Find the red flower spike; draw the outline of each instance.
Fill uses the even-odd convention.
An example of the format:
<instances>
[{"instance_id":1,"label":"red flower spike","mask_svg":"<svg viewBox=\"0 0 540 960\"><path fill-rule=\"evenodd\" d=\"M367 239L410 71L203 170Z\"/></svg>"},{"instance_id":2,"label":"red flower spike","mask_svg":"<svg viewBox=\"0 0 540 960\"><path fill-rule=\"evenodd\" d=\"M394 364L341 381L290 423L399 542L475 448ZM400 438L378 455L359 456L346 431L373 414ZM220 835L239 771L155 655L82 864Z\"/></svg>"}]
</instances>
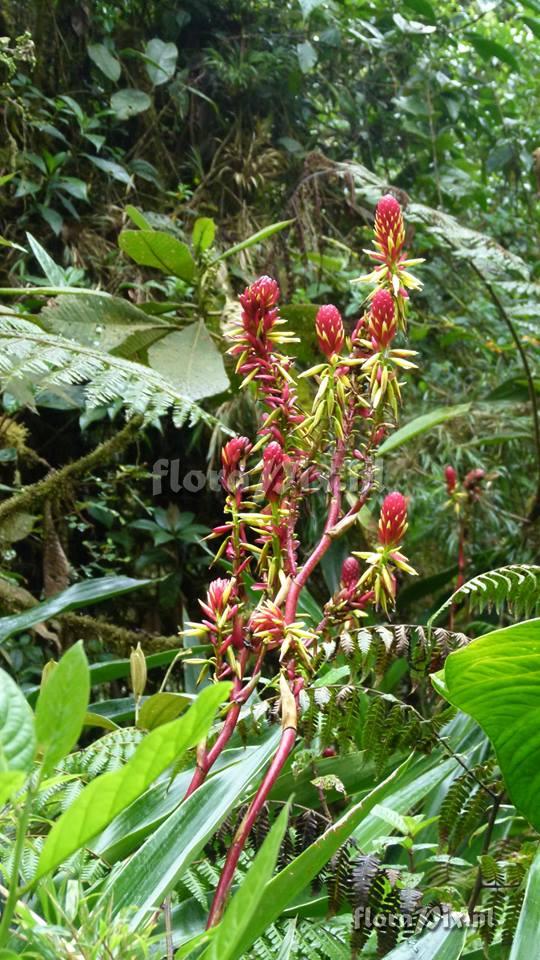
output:
<instances>
[{"instance_id":1,"label":"red flower spike","mask_svg":"<svg viewBox=\"0 0 540 960\"><path fill-rule=\"evenodd\" d=\"M455 468L450 465L447 465L444 470L444 475L448 494L451 495L454 491L456 487L458 477Z\"/></svg>"},{"instance_id":2,"label":"red flower spike","mask_svg":"<svg viewBox=\"0 0 540 960\"><path fill-rule=\"evenodd\" d=\"M475 468L468 472L464 479L463 484L464 488L468 490L473 490L478 487L485 477L485 471L480 468Z\"/></svg>"},{"instance_id":3,"label":"red flower spike","mask_svg":"<svg viewBox=\"0 0 540 960\"><path fill-rule=\"evenodd\" d=\"M379 243L387 263L396 263L399 259L402 252L405 240L405 230L401 207L398 201L391 195L387 194L380 199L377 205L375 217L375 234L377 242Z\"/></svg>"},{"instance_id":4,"label":"red flower spike","mask_svg":"<svg viewBox=\"0 0 540 960\"><path fill-rule=\"evenodd\" d=\"M242 320L246 332L258 336L262 332L267 332L274 324L277 318L277 312L275 308L280 296L280 288L275 280L267 276L262 276L247 288L239 298L240 303L243 308Z\"/></svg>"},{"instance_id":5,"label":"red flower spike","mask_svg":"<svg viewBox=\"0 0 540 960\"><path fill-rule=\"evenodd\" d=\"M369 330L371 337L373 349L377 351L386 349L390 344L394 338L397 332L397 325L394 301L392 296L387 290L381 289L375 293L372 302L369 320Z\"/></svg>"},{"instance_id":6,"label":"red flower spike","mask_svg":"<svg viewBox=\"0 0 540 960\"><path fill-rule=\"evenodd\" d=\"M282 492L285 479L285 465L288 459L282 448L278 442L273 441L267 445L263 453L263 460L262 481L263 491L267 499L272 502L278 499Z\"/></svg>"},{"instance_id":7,"label":"red flower spike","mask_svg":"<svg viewBox=\"0 0 540 960\"><path fill-rule=\"evenodd\" d=\"M345 338L345 333L342 318L338 309L333 305L329 304L320 308L316 316L315 327L319 347L322 353L328 358L335 356L342 350Z\"/></svg>"},{"instance_id":8,"label":"red flower spike","mask_svg":"<svg viewBox=\"0 0 540 960\"><path fill-rule=\"evenodd\" d=\"M396 491L387 495L382 504L378 528L379 534L379 540L382 545L392 547L396 547L402 539L407 529L407 502L405 498L401 493Z\"/></svg>"},{"instance_id":9,"label":"red flower spike","mask_svg":"<svg viewBox=\"0 0 540 960\"><path fill-rule=\"evenodd\" d=\"M356 586L360 577L360 565L357 559L353 556L348 556L343 562L341 570L341 583L345 589L350 590Z\"/></svg>"},{"instance_id":10,"label":"red flower spike","mask_svg":"<svg viewBox=\"0 0 540 960\"><path fill-rule=\"evenodd\" d=\"M254 641L281 642L286 634L286 625L283 611L270 600L264 602L252 612L248 626Z\"/></svg>"},{"instance_id":11,"label":"red flower spike","mask_svg":"<svg viewBox=\"0 0 540 960\"><path fill-rule=\"evenodd\" d=\"M235 437L226 443L222 450L221 456L222 462L222 470L221 481L226 491L233 494L238 488L241 477L245 467L245 462L253 446L247 437Z\"/></svg>"}]
</instances>

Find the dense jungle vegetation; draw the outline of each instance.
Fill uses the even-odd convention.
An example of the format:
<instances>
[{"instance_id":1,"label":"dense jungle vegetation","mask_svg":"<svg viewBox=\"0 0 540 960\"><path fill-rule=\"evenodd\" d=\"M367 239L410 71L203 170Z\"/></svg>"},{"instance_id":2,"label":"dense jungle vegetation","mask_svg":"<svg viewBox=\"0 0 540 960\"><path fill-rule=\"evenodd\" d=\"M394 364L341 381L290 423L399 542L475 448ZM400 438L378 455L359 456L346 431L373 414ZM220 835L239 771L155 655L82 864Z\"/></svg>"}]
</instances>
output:
<instances>
[{"instance_id":1,"label":"dense jungle vegetation","mask_svg":"<svg viewBox=\"0 0 540 960\"><path fill-rule=\"evenodd\" d=\"M184 960L534 960L540 932L540 591L539 234L540 216L540 0L0 0L0 564L0 960Z\"/></svg>"}]
</instances>

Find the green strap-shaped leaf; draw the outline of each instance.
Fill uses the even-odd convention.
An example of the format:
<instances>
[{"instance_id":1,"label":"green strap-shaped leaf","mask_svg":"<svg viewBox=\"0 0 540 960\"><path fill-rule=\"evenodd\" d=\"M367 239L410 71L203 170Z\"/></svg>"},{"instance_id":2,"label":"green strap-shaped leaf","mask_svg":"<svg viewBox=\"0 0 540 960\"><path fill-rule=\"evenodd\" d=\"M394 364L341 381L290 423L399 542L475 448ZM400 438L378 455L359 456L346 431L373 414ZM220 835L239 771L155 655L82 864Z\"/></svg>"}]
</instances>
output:
<instances>
[{"instance_id":1,"label":"green strap-shaped leaf","mask_svg":"<svg viewBox=\"0 0 540 960\"><path fill-rule=\"evenodd\" d=\"M397 947L386 955L386 960L457 960L462 955L467 929L463 918L449 916L440 921L434 929L429 930L418 937L414 937Z\"/></svg>"},{"instance_id":2,"label":"green strap-shaped leaf","mask_svg":"<svg viewBox=\"0 0 540 960\"><path fill-rule=\"evenodd\" d=\"M68 857L94 837L120 812L142 794L146 787L187 750L195 745L205 737L212 723L216 709L230 694L231 683L220 683L205 689L184 716L151 732L140 744L127 764L120 770L102 775L91 782L57 821L48 835L42 850L34 880L38 879L61 863Z\"/></svg>"},{"instance_id":3,"label":"green strap-shaped leaf","mask_svg":"<svg viewBox=\"0 0 540 960\"><path fill-rule=\"evenodd\" d=\"M149 579L141 580L122 576L116 577L112 576L89 580L78 583L55 595L51 599L36 605L19 614L0 618L0 642L4 641L11 635L25 631L38 624L60 614L109 599L151 583Z\"/></svg>"},{"instance_id":4,"label":"green strap-shaped leaf","mask_svg":"<svg viewBox=\"0 0 540 960\"><path fill-rule=\"evenodd\" d=\"M82 643L79 642L66 652L46 680L40 692L36 707L36 733L39 747L43 750L43 772L48 774L58 761L68 754L79 738L84 722L90 695L90 680L88 664Z\"/></svg>"},{"instance_id":5,"label":"green strap-shaped leaf","mask_svg":"<svg viewBox=\"0 0 540 960\"><path fill-rule=\"evenodd\" d=\"M536 854L529 872L525 895L516 930L510 955L510 960L530 960L537 955L540 924L540 849Z\"/></svg>"},{"instance_id":6,"label":"green strap-shaped leaf","mask_svg":"<svg viewBox=\"0 0 540 960\"><path fill-rule=\"evenodd\" d=\"M378 449L377 456L383 456L413 439L420 434L424 433L449 420L464 415L469 412L471 404L465 403L454 406L436 408L429 413L417 417L392 434Z\"/></svg>"},{"instance_id":7,"label":"green strap-shaped leaf","mask_svg":"<svg viewBox=\"0 0 540 960\"><path fill-rule=\"evenodd\" d=\"M480 725L493 743L507 788L512 801L536 829L540 829L540 807L538 800L540 789L540 619L534 619L489 633L473 641L466 647L450 654L446 661L444 676L449 701L474 718Z\"/></svg>"},{"instance_id":8,"label":"green strap-shaped leaf","mask_svg":"<svg viewBox=\"0 0 540 960\"><path fill-rule=\"evenodd\" d=\"M287 804L272 827L254 861L227 909L216 933L209 946L202 955L201 960L240 960L242 941L265 895L265 888L272 876L287 825L290 806Z\"/></svg>"}]
</instances>

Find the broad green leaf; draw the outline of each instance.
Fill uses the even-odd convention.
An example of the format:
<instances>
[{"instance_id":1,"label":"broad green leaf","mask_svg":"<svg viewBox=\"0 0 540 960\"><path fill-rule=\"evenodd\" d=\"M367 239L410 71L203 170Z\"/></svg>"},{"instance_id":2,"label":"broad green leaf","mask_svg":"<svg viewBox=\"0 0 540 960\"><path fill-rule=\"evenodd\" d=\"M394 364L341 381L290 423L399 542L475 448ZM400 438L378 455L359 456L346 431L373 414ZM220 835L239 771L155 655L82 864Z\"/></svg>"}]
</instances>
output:
<instances>
[{"instance_id":1,"label":"broad green leaf","mask_svg":"<svg viewBox=\"0 0 540 960\"><path fill-rule=\"evenodd\" d=\"M263 843L247 873L227 908L218 929L209 946L201 956L201 960L239 960L242 954L240 950L243 938L259 908L261 901L265 895L266 884L270 881L276 864L279 851L287 826L290 807L288 803L283 809Z\"/></svg>"},{"instance_id":2,"label":"broad green leaf","mask_svg":"<svg viewBox=\"0 0 540 960\"><path fill-rule=\"evenodd\" d=\"M215 258L214 263L234 255L257 244L262 242L274 234L284 229L293 223L295 219L291 219L271 224L252 235L245 240L238 243L232 246Z\"/></svg>"},{"instance_id":3,"label":"broad green leaf","mask_svg":"<svg viewBox=\"0 0 540 960\"><path fill-rule=\"evenodd\" d=\"M193 402L224 392L229 386L229 380L226 373L223 358L209 334L204 321L200 320L179 331L175 331L157 342L151 345L148 351L148 362L151 367Z\"/></svg>"},{"instance_id":4,"label":"broad green leaf","mask_svg":"<svg viewBox=\"0 0 540 960\"><path fill-rule=\"evenodd\" d=\"M111 106L118 119L125 120L145 111L150 107L152 102L150 97L144 92L140 90L132 88L127 88L114 93L111 97Z\"/></svg>"},{"instance_id":5,"label":"broad green leaf","mask_svg":"<svg viewBox=\"0 0 540 960\"><path fill-rule=\"evenodd\" d=\"M214 242L216 230L215 222L212 218L201 217L196 220L193 227L192 238L193 246L198 250L203 252L210 248Z\"/></svg>"},{"instance_id":6,"label":"broad green leaf","mask_svg":"<svg viewBox=\"0 0 540 960\"><path fill-rule=\"evenodd\" d=\"M116 297L105 296L99 297L68 297L59 298L46 305L40 314L40 321L47 331L77 340L82 344L95 347L125 358L135 357L149 346L170 332L171 326L158 318L151 318L140 309L126 300Z\"/></svg>"},{"instance_id":7,"label":"broad green leaf","mask_svg":"<svg viewBox=\"0 0 540 960\"><path fill-rule=\"evenodd\" d=\"M435 928L431 929L417 937L415 936L399 946L386 955L385 960L457 960L461 957L468 929L463 919L456 915L453 923L446 918L439 922Z\"/></svg>"},{"instance_id":8,"label":"broad green leaf","mask_svg":"<svg viewBox=\"0 0 540 960\"><path fill-rule=\"evenodd\" d=\"M167 82L174 76L178 55L178 50L175 44L171 42L165 42L158 38L153 38L146 44L145 51L145 55L146 61L145 65L148 76L153 86L157 86Z\"/></svg>"},{"instance_id":9,"label":"broad green leaf","mask_svg":"<svg viewBox=\"0 0 540 960\"><path fill-rule=\"evenodd\" d=\"M220 683L204 689L186 715L149 733L139 745L134 754L125 766L119 770L104 774L91 781L73 803L55 823L45 841L38 863L35 880L52 870L99 833L119 813L139 796L164 770L205 737L212 723L217 707L228 697L231 687L230 683Z\"/></svg>"},{"instance_id":10,"label":"broad green leaf","mask_svg":"<svg viewBox=\"0 0 540 960\"><path fill-rule=\"evenodd\" d=\"M80 582L55 595L50 599L34 606L22 613L0 618L0 642L5 640L12 635L24 631L57 615L119 596L123 594L150 584L151 580L139 580L123 576L111 576Z\"/></svg>"},{"instance_id":11,"label":"broad green leaf","mask_svg":"<svg viewBox=\"0 0 540 960\"><path fill-rule=\"evenodd\" d=\"M514 70L519 71L519 61L513 52L507 47L489 38L474 32L466 32L464 35L474 48L486 62L496 59L508 65Z\"/></svg>"},{"instance_id":12,"label":"broad green leaf","mask_svg":"<svg viewBox=\"0 0 540 960\"><path fill-rule=\"evenodd\" d=\"M65 653L42 685L36 706L35 717L35 727L38 746L43 752L43 770L46 774L72 749L79 737L82 729L90 695L90 684L88 664L82 642L78 642Z\"/></svg>"},{"instance_id":13,"label":"broad green leaf","mask_svg":"<svg viewBox=\"0 0 540 960\"><path fill-rule=\"evenodd\" d=\"M22 787L26 779L26 775L23 771L17 770L7 771L0 769L0 808ZM2 763L2 758L0 753L0 766Z\"/></svg>"},{"instance_id":14,"label":"broad green leaf","mask_svg":"<svg viewBox=\"0 0 540 960\"><path fill-rule=\"evenodd\" d=\"M52 259L47 252L33 236L33 235L27 232L26 236L32 251L47 280L50 284L62 287L66 287L64 271Z\"/></svg>"},{"instance_id":15,"label":"broad green leaf","mask_svg":"<svg viewBox=\"0 0 540 960\"><path fill-rule=\"evenodd\" d=\"M471 403L465 403L455 406L437 408L427 414L421 415L408 423L394 433L378 448L377 456L383 456L391 451L408 442L420 434L424 433L449 420L464 415L470 411Z\"/></svg>"},{"instance_id":16,"label":"broad green leaf","mask_svg":"<svg viewBox=\"0 0 540 960\"><path fill-rule=\"evenodd\" d=\"M317 52L309 40L298 43L296 48L299 66L302 73L307 73L313 68L317 61Z\"/></svg>"},{"instance_id":17,"label":"broad green leaf","mask_svg":"<svg viewBox=\"0 0 540 960\"><path fill-rule=\"evenodd\" d=\"M117 82L121 74L121 65L119 61L104 44L98 43L87 45L87 51L90 58L102 73L113 82Z\"/></svg>"},{"instance_id":18,"label":"broad green leaf","mask_svg":"<svg viewBox=\"0 0 540 960\"><path fill-rule=\"evenodd\" d=\"M226 768L205 782L170 815L109 881L102 894L103 902L113 901L113 915L123 908L133 905L133 890L137 891L136 911L129 918L130 925L133 930L147 917L151 908L160 903L177 882L254 779L261 773L274 753L280 736L279 730L273 732L258 749L248 753L244 761L233 766L234 775ZM166 729L161 727L147 739Z\"/></svg>"},{"instance_id":19,"label":"broad green leaf","mask_svg":"<svg viewBox=\"0 0 540 960\"><path fill-rule=\"evenodd\" d=\"M28 772L31 768L36 748L33 713L22 692L14 681L5 671L0 669L0 773L7 773L13 771L19 771ZM8 779L4 783L4 790L9 785Z\"/></svg>"},{"instance_id":20,"label":"broad green leaf","mask_svg":"<svg viewBox=\"0 0 540 960\"><path fill-rule=\"evenodd\" d=\"M192 697L184 694L164 691L157 693L145 700L139 712L138 725L141 729L152 730L175 719L186 710L192 701Z\"/></svg>"},{"instance_id":21,"label":"broad green leaf","mask_svg":"<svg viewBox=\"0 0 540 960\"><path fill-rule=\"evenodd\" d=\"M255 941L280 915L283 911L303 890L362 822L376 804L384 800L391 791L394 785L408 768L411 759L408 759L366 796L348 810L320 837L266 885L264 897L248 931L243 938L239 955L247 951Z\"/></svg>"},{"instance_id":22,"label":"broad green leaf","mask_svg":"<svg viewBox=\"0 0 540 960\"><path fill-rule=\"evenodd\" d=\"M486 634L474 640L466 647L450 654L446 661L444 676L450 702L474 718L492 741L511 800L517 808L536 828L540 830L540 808L538 802L540 787L540 619L534 619Z\"/></svg>"},{"instance_id":23,"label":"broad green leaf","mask_svg":"<svg viewBox=\"0 0 540 960\"><path fill-rule=\"evenodd\" d=\"M193 278L195 266L191 253L187 245L170 234L163 231L151 230L140 230L136 231L126 230L119 235L119 247L139 264L157 269L168 275L173 275L187 282Z\"/></svg>"},{"instance_id":24,"label":"broad green leaf","mask_svg":"<svg viewBox=\"0 0 540 960\"><path fill-rule=\"evenodd\" d=\"M538 938L540 926L540 849L536 854L528 874L526 891L513 941L509 960L529 960L537 954L538 948Z\"/></svg>"}]
</instances>

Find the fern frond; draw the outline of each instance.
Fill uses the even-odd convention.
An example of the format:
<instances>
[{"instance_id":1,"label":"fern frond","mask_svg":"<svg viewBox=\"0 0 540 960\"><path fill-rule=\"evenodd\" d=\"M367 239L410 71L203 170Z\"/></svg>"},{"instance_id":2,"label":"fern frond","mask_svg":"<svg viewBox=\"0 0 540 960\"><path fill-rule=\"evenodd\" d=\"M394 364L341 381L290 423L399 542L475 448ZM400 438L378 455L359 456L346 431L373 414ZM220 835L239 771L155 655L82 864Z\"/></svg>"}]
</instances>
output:
<instances>
[{"instance_id":1,"label":"fern frond","mask_svg":"<svg viewBox=\"0 0 540 960\"><path fill-rule=\"evenodd\" d=\"M143 414L147 420L154 420L171 411L175 425L180 426L189 418L192 424L201 419L214 422L212 418L196 403L153 369L60 336L43 332L37 325L12 315L0 317L0 383L2 388L14 396L21 402L30 405L39 393L76 384L83 384L87 406L91 408L117 401L121 402L129 415Z\"/></svg>"},{"instance_id":2,"label":"fern frond","mask_svg":"<svg viewBox=\"0 0 540 960\"><path fill-rule=\"evenodd\" d=\"M449 597L441 607L433 614L428 623L429 628L449 609L463 601L468 600L470 610L480 611L494 609L499 613L505 604L514 616L520 619L528 618L540 609L540 565L515 564L482 573L464 584Z\"/></svg>"}]
</instances>

